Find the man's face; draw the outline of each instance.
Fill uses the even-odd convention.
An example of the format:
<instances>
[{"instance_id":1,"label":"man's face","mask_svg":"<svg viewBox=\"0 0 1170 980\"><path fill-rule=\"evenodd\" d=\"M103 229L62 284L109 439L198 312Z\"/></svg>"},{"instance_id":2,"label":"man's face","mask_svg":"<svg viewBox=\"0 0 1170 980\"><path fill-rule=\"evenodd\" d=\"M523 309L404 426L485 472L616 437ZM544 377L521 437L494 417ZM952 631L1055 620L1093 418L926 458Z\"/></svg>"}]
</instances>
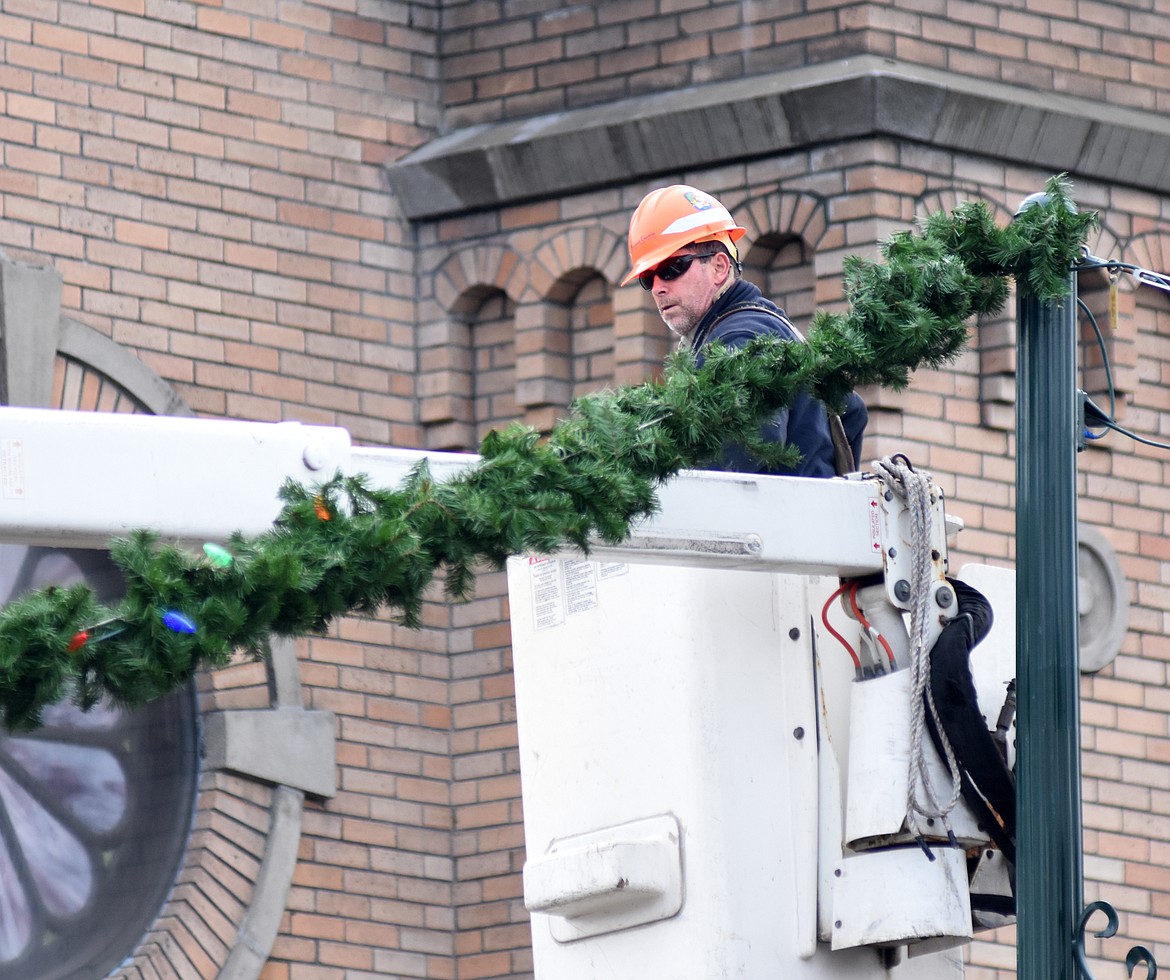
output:
<instances>
[{"instance_id":1,"label":"man's face","mask_svg":"<svg viewBox=\"0 0 1170 980\"><path fill-rule=\"evenodd\" d=\"M662 319L675 335L685 337L691 333L715 300L730 270L730 262L724 253L693 260L688 269L676 278L667 281L655 274L651 291ZM688 250L682 248L671 257L688 254Z\"/></svg>"}]
</instances>

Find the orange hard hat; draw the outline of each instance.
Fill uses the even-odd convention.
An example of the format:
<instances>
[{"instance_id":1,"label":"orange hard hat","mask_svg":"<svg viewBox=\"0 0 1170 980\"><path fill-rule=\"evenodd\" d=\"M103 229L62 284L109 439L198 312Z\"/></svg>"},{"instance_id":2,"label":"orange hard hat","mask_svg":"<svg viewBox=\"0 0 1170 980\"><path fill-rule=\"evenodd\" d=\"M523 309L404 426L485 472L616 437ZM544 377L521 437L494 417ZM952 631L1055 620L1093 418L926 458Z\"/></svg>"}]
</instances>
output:
<instances>
[{"instance_id":1,"label":"orange hard hat","mask_svg":"<svg viewBox=\"0 0 1170 980\"><path fill-rule=\"evenodd\" d=\"M653 268L684 246L709 241L720 241L727 247L733 261L739 261L734 243L746 233L746 229L737 225L726 208L710 194L688 185L677 184L652 191L643 198L632 216L628 236L628 244L632 268L620 284L625 285L643 273Z\"/></svg>"}]
</instances>

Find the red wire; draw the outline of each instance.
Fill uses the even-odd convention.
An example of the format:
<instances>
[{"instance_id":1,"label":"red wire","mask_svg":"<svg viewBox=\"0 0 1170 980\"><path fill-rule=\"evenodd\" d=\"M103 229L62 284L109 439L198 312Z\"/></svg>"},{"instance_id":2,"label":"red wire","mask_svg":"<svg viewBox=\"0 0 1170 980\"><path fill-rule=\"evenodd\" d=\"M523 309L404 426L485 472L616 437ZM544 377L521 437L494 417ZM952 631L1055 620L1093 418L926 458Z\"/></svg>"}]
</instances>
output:
<instances>
[{"instance_id":1,"label":"red wire","mask_svg":"<svg viewBox=\"0 0 1170 980\"><path fill-rule=\"evenodd\" d=\"M829 598L824 605L822 611L822 621L827 630L842 644L851 657L856 668L861 669L859 657L852 647L846 640L830 623L828 619L828 611L831 604L848 588L850 584L846 583L840 586Z\"/></svg>"},{"instance_id":2,"label":"red wire","mask_svg":"<svg viewBox=\"0 0 1170 980\"><path fill-rule=\"evenodd\" d=\"M862 612L856 601L856 594L859 587L859 582L853 582L849 590L849 598L853 612L863 628L868 631L873 628ZM876 637L886 652L890 665L896 665L895 655L884 635L875 630Z\"/></svg>"}]
</instances>

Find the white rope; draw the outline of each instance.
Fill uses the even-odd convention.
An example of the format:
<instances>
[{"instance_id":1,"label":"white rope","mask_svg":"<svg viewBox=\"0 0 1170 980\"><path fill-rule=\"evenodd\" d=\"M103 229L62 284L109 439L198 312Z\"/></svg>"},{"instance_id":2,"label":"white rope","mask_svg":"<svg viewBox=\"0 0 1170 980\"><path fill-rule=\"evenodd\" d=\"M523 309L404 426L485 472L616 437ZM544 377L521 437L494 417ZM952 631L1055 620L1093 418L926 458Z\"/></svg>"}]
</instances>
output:
<instances>
[{"instance_id":1,"label":"white rope","mask_svg":"<svg viewBox=\"0 0 1170 980\"><path fill-rule=\"evenodd\" d=\"M889 489L905 502L911 521L911 604L910 609L911 745L907 802L907 821L909 826L921 835L919 817L941 819L949 835L948 816L957 804L961 793L961 777L959 765L939 719L929 682L930 669L929 614L931 595L931 541L932 519L929 476L915 471L903 457L888 457L873 464L886 483ZM940 804L929 774L923 736L925 731L925 712L928 706L942 744L951 780L951 792L946 804Z\"/></svg>"}]
</instances>

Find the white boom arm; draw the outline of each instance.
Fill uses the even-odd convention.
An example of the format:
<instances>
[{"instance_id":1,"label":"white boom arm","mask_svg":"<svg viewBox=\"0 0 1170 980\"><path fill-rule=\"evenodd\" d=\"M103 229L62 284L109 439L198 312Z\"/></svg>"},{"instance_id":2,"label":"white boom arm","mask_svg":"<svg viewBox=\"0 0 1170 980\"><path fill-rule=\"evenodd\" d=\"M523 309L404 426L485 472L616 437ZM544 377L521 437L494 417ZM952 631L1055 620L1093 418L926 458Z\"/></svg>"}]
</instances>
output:
<instances>
[{"instance_id":1,"label":"white boom arm","mask_svg":"<svg viewBox=\"0 0 1170 980\"><path fill-rule=\"evenodd\" d=\"M8 408L0 409L0 539L46 545L102 547L112 538L143 527L167 537L196 543L225 537L235 530L254 535L268 529L281 507L276 493L286 478L309 485L342 474L367 474L376 486L394 486L424 457L440 480L475 462L475 455L353 446L346 429L297 423L265 423ZM852 575L883 569L877 486L873 482L786 479L688 471L660 489L661 513L639 525L621 546L597 546L596 556L602 559Z\"/></svg>"}]
</instances>

